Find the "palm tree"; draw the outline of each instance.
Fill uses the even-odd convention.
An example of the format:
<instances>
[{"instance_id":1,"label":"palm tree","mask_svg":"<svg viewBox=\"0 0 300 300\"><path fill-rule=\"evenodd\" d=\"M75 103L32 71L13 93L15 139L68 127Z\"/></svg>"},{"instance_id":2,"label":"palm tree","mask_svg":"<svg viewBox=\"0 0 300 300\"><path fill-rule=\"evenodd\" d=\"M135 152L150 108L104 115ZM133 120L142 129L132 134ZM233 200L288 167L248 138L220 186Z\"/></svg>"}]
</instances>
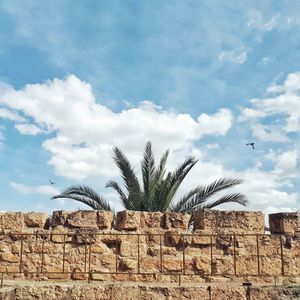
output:
<instances>
[{"instance_id":1,"label":"palm tree","mask_svg":"<svg viewBox=\"0 0 300 300\"><path fill-rule=\"evenodd\" d=\"M199 186L193 189L176 202L174 200L176 192L187 175L198 161L192 156L188 157L175 171L166 173L166 162L170 151L166 151L161 158L157 166L152 151L151 143L147 142L141 164L142 178L142 186L140 183L129 161L119 148L113 147L113 158L120 172L125 189L125 192L117 181L111 180L106 184L106 187L113 188L117 193L124 208L128 210L145 211L161 211L186 212L190 213L194 210L200 208L212 208L225 203L234 202L245 206L248 202L244 194L238 193L233 193L223 196L217 200L210 202L207 201L217 193L226 189L242 183L240 179L225 178L217 179L210 184L205 186ZM70 187L58 195L51 198L69 198L83 203L88 205L94 209L111 210L108 202L90 187L83 185Z\"/></svg>"}]
</instances>

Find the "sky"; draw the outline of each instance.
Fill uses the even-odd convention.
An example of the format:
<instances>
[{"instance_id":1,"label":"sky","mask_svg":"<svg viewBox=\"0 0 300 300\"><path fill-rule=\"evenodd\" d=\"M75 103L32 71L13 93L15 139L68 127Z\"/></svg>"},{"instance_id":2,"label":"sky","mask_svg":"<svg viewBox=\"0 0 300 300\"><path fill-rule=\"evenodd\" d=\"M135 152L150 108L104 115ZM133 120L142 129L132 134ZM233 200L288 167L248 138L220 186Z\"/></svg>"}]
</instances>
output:
<instances>
[{"instance_id":1,"label":"sky","mask_svg":"<svg viewBox=\"0 0 300 300\"><path fill-rule=\"evenodd\" d=\"M109 179L120 180L119 173L112 159L113 145L118 147L128 156L138 174L145 143L151 141L157 161L166 150L170 149L168 168L173 170L191 154L199 160L185 180L177 197L194 187L207 184L218 178L227 177L244 179L244 183L231 190L245 193L250 203L246 208L231 204L219 207L223 209L261 210L266 213L282 211L294 211L300 208L300 50L300 2L296 0L275 1L151 0L72 1L64 0L34 1L0 0L0 211L33 211L74 210L88 207L71 200L50 200L52 196L75 184L87 184L106 197L116 210L122 209L116 194L104 186ZM255 142L255 150L244 144Z\"/></svg>"}]
</instances>

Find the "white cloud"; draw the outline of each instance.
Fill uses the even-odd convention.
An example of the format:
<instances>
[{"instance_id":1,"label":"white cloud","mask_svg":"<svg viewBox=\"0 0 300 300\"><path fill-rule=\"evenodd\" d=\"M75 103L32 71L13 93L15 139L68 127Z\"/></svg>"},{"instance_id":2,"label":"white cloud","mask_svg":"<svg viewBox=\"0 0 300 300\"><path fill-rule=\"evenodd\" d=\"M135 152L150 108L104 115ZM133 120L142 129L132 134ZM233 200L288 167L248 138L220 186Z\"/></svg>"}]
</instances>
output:
<instances>
[{"instance_id":1,"label":"white cloud","mask_svg":"<svg viewBox=\"0 0 300 300\"><path fill-rule=\"evenodd\" d=\"M138 107L125 109L119 113L115 113L100 103L96 101L90 85L71 74L64 80L55 79L46 83L27 85L22 91L10 90L0 98L0 103L30 118L29 124L19 124L15 126L22 134L38 134L44 130L55 133L55 137L46 140L42 146L52 154L49 164L53 166L57 174L64 177L82 179L89 176L106 175L112 175L115 171L111 169L112 161L111 157L113 145L121 147L135 163L140 161L140 154L147 140L151 140L161 152L167 148L183 155L193 148L193 143L205 135L225 135L231 127L233 117L230 109L221 109L213 115L201 114L196 120L187 114L182 114L172 110L164 110L149 101L142 101ZM38 127L32 125L32 120Z\"/></svg>"},{"instance_id":2,"label":"white cloud","mask_svg":"<svg viewBox=\"0 0 300 300\"><path fill-rule=\"evenodd\" d=\"M6 108L0 108L0 118L6 119L14 121L18 121L20 122L25 121L25 119L15 112L10 110Z\"/></svg>"},{"instance_id":3,"label":"white cloud","mask_svg":"<svg viewBox=\"0 0 300 300\"><path fill-rule=\"evenodd\" d=\"M9 184L13 189L19 193L24 194L43 194L51 196L55 195L60 193L59 189L56 188L50 185L45 185L33 186L25 185L21 183L14 182L10 182Z\"/></svg>"},{"instance_id":4,"label":"white cloud","mask_svg":"<svg viewBox=\"0 0 300 300\"><path fill-rule=\"evenodd\" d=\"M45 132L45 131L41 129L37 126L33 124L30 124L26 123L24 124L19 124L15 125L15 127L21 134L28 135L36 135Z\"/></svg>"},{"instance_id":5,"label":"white cloud","mask_svg":"<svg viewBox=\"0 0 300 300\"><path fill-rule=\"evenodd\" d=\"M245 121L258 122L252 125L253 134L263 140L269 141L269 140L281 142L287 140L286 134L292 132L300 132L300 98L299 94L300 90L300 72L288 74L286 81L281 85L272 85L267 89L267 93L275 95L268 98L260 99L252 99L250 102L252 106L243 108L239 117L239 121ZM275 117L278 125L263 125L259 123L260 118L261 119L265 117Z\"/></svg>"},{"instance_id":6,"label":"white cloud","mask_svg":"<svg viewBox=\"0 0 300 300\"><path fill-rule=\"evenodd\" d=\"M256 124L251 127L252 129L252 133L254 137L258 138L263 141L268 142L284 142L288 141L288 138L282 133L280 128L272 128L271 126L267 125Z\"/></svg>"},{"instance_id":7,"label":"white cloud","mask_svg":"<svg viewBox=\"0 0 300 300\"><path fill-rule=\"evenodd\" d=\"M218 58L219 58L220 61L224 61L229 62L236 64L242 64L246 62L248 53L246 52L248 51L243 51L239 53L234 51L224 51L220 53Z\"/></svg>"},{"instance_id":8,"label":"white cloud","mask_svg":"<svg viewBox=\"0 0 300 300\"><path fill-rule=\"evenodd\" d=\"M292 150L291 150L280 153L276 153L272 150L271 149L265 157L275 163L274 169L272 172L279 175L283 177L293 177L297 176L297 172L299 176L299 171L297 167L298 165L299 156L298 152L296 149Z\"/></svg>"}]
</instances>

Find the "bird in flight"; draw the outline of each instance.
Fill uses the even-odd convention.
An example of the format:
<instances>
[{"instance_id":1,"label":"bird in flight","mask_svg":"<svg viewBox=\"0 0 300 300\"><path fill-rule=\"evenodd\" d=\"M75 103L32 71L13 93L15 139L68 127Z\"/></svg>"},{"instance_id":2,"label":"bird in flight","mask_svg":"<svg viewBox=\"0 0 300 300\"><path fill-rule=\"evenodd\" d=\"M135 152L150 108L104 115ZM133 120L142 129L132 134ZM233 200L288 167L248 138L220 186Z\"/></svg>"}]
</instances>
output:
<instances>
[{"instance_id":1,"label":"bird in flight","mask_svg":"<svg viewBox=\"0 0 300 300\"><path fill-rule=\"evenodd\" d=\"M246 143L246 145L249 145L253 148L251 149L255 149L253 141L252 143Z\"/></svg>"},{"instance_id":2,"label":"bird in flight","mask_svg":"<svg viewBox=\"0 0 300 300\"><path fill-rule=\"evenodd\" d=\"M50 184L53 185L57 182L55 182L51 181L51 179L49 179Z\"/></svg>"}]
</instances>

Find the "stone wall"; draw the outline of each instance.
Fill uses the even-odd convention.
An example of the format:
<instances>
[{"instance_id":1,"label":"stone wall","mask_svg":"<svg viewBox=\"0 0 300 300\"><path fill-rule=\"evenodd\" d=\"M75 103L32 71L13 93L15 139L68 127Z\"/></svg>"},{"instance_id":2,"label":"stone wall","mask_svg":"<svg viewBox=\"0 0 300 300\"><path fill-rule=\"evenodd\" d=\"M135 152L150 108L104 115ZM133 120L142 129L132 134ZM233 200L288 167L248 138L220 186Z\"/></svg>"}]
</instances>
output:
<instances>
[{"instance_id":1,"label":"stone wall","mask_svg":"<svg viewBox=\"0 0 300 300\"><path fill-rule=\"evenodd\" d=\"M202 280L209 276L237 277L242 276L281 276L292 277L297 281L300 277L300 240L293 235L298 229L296 224L289 226L288 236L281 228L282 235L264 234L264 215L260 212L201 210L194 213L192 220L190 214L124 211L116 214L104 211L78 211L74 212L54 211L51 217L42 213L0 213L0 272L4 273L6 278L21 277L30 278L83 280L88 278L98 280L159 281L163 275L168 281L177 280L176 275L182 274L191 281ZM278 229L275 223L270 227L273 231ZM291 226L295 226L292 234Z\"/></svg>"}]
</instances>

